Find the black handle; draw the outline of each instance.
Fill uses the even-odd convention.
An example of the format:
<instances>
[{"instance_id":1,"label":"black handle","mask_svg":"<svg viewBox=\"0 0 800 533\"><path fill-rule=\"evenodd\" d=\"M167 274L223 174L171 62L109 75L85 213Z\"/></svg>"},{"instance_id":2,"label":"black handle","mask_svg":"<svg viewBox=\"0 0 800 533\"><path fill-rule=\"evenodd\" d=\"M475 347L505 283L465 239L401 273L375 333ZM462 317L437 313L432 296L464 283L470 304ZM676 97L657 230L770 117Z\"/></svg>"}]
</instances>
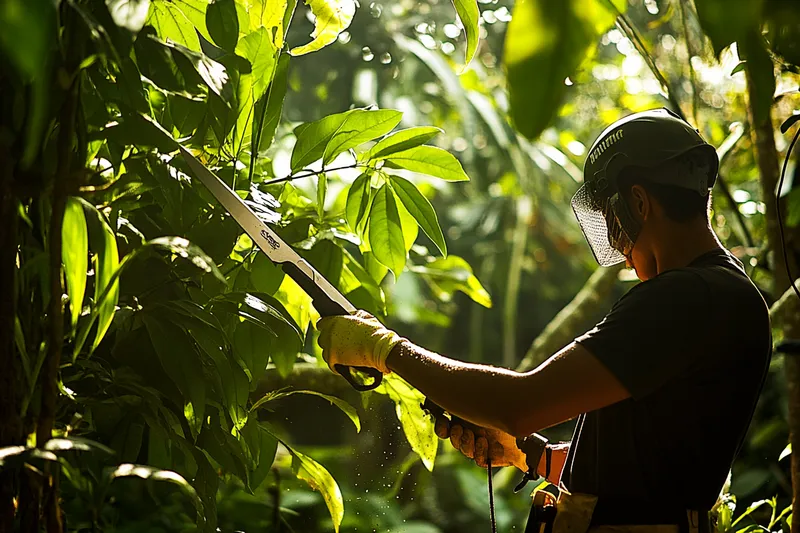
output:
<instances>
[{"instance_id":1,"label":"black handle","mask_svg":"<svg viewBox=\"0 0 800 533\"><path fill-rule=\"evenodd\" d=\"M282 269L311 297L314 307L322 317L348 315L351 314L337 302L333 300L293 263L287 262L281 264ZM378 369L367 367L350 367L343 365L334 365L337 372L345 378L353 388L360 392L370 391L376 388L381 384L383 375ZM364 374L372 380L364 383L358 381L353 374L353 369Z\"/></svg>"}]
</instances>

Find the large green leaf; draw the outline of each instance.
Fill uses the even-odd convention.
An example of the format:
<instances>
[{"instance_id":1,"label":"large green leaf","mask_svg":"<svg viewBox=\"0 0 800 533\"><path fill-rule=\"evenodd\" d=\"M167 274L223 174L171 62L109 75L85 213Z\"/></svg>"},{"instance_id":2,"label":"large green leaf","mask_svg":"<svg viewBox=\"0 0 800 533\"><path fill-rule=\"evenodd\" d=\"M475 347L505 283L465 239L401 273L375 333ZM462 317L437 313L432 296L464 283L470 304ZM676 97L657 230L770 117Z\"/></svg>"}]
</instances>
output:
<instances>
[{"instance_id":1,"label":"large green leaf","mask_svg":"<svg viewBox=\"0 0 800 533\"><path fill-rule=\"evenodd\" d=\"M396 277L400 276L406 261L406 253L402 227L394 195L388 185L384 184L376 193L369 216L369 241L370 247L376 259L393 271Z\"/></svg>"},{"instance_id":2,"label":"large green leaf","mask_svg":"<svg viewBox=\"0 0 800 533\"><path fill-rule=\"evenodd\" d=\"M509 24L505 40L504 57L508 82L511 118L517 130L529 139L536 139L556 115L561 105L566 88L565 79L574 73L589 51L595 44L602 30L613 23L614 17L604 2L609 0L563 0L555 3L545 0L522 0L514 6L513 18Z\"/></svg>"},{"instance_id":3,"label":"large green leaf","mask_svg":"<svg viewBox=\"0 0 800 533\"><path fill-rule=\"evenodd\" d=\"M384 137L368 150L359 154L359 160L365 161L384 158L391 154L409 149L423 144L442 132L440 128L429 126L421 126L400 130Z\"/></svg>"},{"instance_id":4,"label":"large green leaf","mask_svg":"<svg viewBox=\"0 0 800 533\"><path fill-rule=\"evenodd\" d=\"M424 395L394 374L385 375L382 384L374 391L388 396L396 405L396 413L408 441L413 451L418 454L426 468L432 471L434 466L438 445L438 439L434 432L432 418L426 415L421 406L425 400Z\"/></svg>"},{"instance_id":5,"label":"large green leaf","mask_svg":"<svg viewBox=\"0 0 800 533\"><path fill-rule=\"evenodd\" d=\"M359 417L355 408L347 402L337 397L310 390L276 390L268 393L263 396L252 405L249 411L253 412L262 407L269 409L268 403L295 394L304 394L318 396L328 401L340 409L354 424L358 432L360 432L361 426Z\"/></svg>"},{"instance_id":6,"label":"large green leaf","mask_svg":"<svg viewBox=\"0 0 800 533\"><path fill-rule=\"evenodd\" d=\"M320 492L327 506L333 522L334 530L338 533L344 514L344 508L342 494L336 482L333 477L323 466L307 456L288 446L286 446L294 458L292 463L292 467L298 478L306 482L312 489Z\"/></svg>"},{"instance_id":7,"label":"large green leaf","mask_svg":"<svg viewBox=\"0 0 800 533\"><path fill-rule=\"evenodd\" d=\"M185 494L189 496L198 513L202 512L203 505L195 489L179 474L173 471L163 470L146 465L132 464L126 463L107 470L105 474L112 480L124 477L135 477L157 481L165 481L173 484L179 487Z\"/></svg>"},{"instance_id":8,"label":"large green leaf","mask_svg":"<svg viewBox=\"0 0 800 533\"><path fill-rule=\"evenodd\" d=\"M265 371L269 360L271 343L277 338L277 334L265 328L245 320L237 325L233 335L233 346L237 354L243 361L247 367L252 389Z\"/></svg>"},{"instance_id":9,"label":"large green leaf","mask_svg":"<svg viewBox=\"0 0 800 533\"><path fill-rule=\"evenodd\" d=\"M98 220L100 229L98 237L91 239L98 244L94 251L94 266L95 272L94 297L97 307L97 332L92 347L92 352L98 346L111 324L116 311L116 307L119 297L119 282L116 273L119 266L119 257L115 233L111 228L103 215L95 209L91 208Z\"/></svg>"},{"instance_id":10,"label":"large green leaf","mask_svg":"<svg viewBox=\"0 0 800 533\"><path fill-rule=\"evenodd\" d=\"M221 48L229 52L233 51L236 47L239 34L239 23L236 8L236 4L235 0L214 0L208 7L206 13L206 24L210 35L216 44Z\"/></svg>"},{"instance_id":11,"label":"large green leaf","mask_svg":"<svg viewBox=\"0 0 800 533\"><path fill-rule=\"evenodd\" d=\"M386 134L399 124L403 113L393 110L370 110L356 109L349 113L345 121L327 143L323 153L323 164L328 164L338 155L352 148Z\"/></svg>"},{"instance_id":12,"label":"large green leaf","mask_svg":"<svg viewBox=\"0 0 800 533\"><path fill-rule=\"evenodd\" d=\"M256 466L250 473L249 480L251 490L256 490L263 482L269 474L276 455L278 442L277 438L273 435L253 418L248 421L248 428L253 427L255 428L246 433L247 441L248 446L253 457L253 462Z\"/></svg>"},{"instance_id":13,"label":"large green leaf","mask_svg":"<svg viewBox=\"0 0 800 533\"><path fill-rule=\"evenodd\" d=\"M336 41L340 33L348 28L355 13L356 5L353 0L307 0L306 3L310 8L315 18L315 28L311 35L313 40L305 45L293 48L290 53L295 56L302 55L316 51Z\"/></svg>"},{"instance_id":14,"label":"large green leaf","mask_svg":"<svg viewBox=\"0 0 800 533\"><path fill-rule=\"evenodd\" d=\"M180 391L184 399L183 412L195 439L199 434L204 422L206 399L206 391L200 356L197 352L191 339L183 329L162 315L143 314L142 318L153 346L163 369Z\"/></svg>"},{"instance_id":15,"label":"large green leaf","mask_svg":"<svg viewBox=\"0 0 800 533\"><path fill-rule=\"evenodd\" d=\"M363 232L363 222L368 212L368 208L371 200L371 177L370 173L363 173L352 183L348 191L345 212L345 217L352 230L360 236Z\"/></svg>"},{"instance_id":16,"label":"large green leaf","mask_svg":"<svg viewBox=\"0 0 800 533\"><path fill-rule=\"evenodd\" d=\"M418 146L400 152L392 153L382 158L386 161L386 165L393 168L401 168L440 178L449 181L468 181L469 179L460 162L450 153L440 148L431 146Z\"/></svg>"},{"instance_id":17,"label":"large green leaf","mask_svg":"<svg viewBox=\"0 0 800 533\"><path fill-rule=\"evenodd\" d=\"M88 270L88 233L84 209L81 202L73 198L68 198L66 206L62 229L62 257L70 305L71 326L74 331L82 310Z\"/></svg>"},{"instance_id":18,"label":"large green leaf","mask_svg":"<svg viewBox=\"0 0 800 533\"><path fill-rule=\"evenodd\" d=\"M479 42L479 22L480 14L476 0L452 0L460 20L464 28L467 40L465 66L469 64L476 53Z\"/></svg>"},{"instance_id":19,"label":"large green leaf","mask_svg":"<svg viewBox=\"0 0 800 533\"><path fill-rule=\"evenodd\" d=\"M105 2L114 21L118 26L126 28L135 33L141 30L145 23L150 6L150 0L106 0Z\"/></svg>"},{"instance_id":20,"label":"large green leaf","mask_svg":"<svg viewBox=\"0 0 800 533\"><path fill-rule=\"evenodd\" d=\"M265 27L261 27L242 38L236 46L236 53L249 61L252 67L250 76L252 76L252 98L254 103L263 96L271 82L276 63L276 49L272 41L269 31Z\"/></svg>"},{"instance_id":21,"label":"large green leaf","mask_svg":"<svg viewBox=\"0 0 800 533\"><path fill-rule=\"evenodd\" d=\"M405 207L414 218L425 233L434 243L443 255L447 255L446 243L436 214L431 204L412 182L398 176L392 176L390 179L395 193Z\"/></svg>"},{"instance_id":22,"label":"large green leaf","mask_svg":"<svg viewBox=\"0 0 800 533\"><path fill-rule=\"evenodd\" d=\"M147 22L153 26L161 39L169 39L186 47L196 52L201 51L197 31L205 35L206 31L205 24L205 13L208 4L207 0L152 0Z\"/></svg>"},{"instance_id":23,"label":"large green leaf","mask_svg":"<svg viewBox=\"0 0 800 533\"><path fill-rule=\"evenodd\" d=\"M267 92L256 105L256 115L253 122L253 128L252 141L254 146L253 151L265 151L271 146L281 117L288 84L288 75L290 56L286 54L280 54L270 86Z\"/></svg>"},{"instance_id":24,"label":"large green leaf","mask_svg":"<svg viewBox=\"0 0 800 533\"><path fill-rule=\"evenodd\" d=\"M322 158L328 143L345 122L352 111L330 115L319 120L301 125L294 129L294 133L297 139L291 155L291 169L293 173Z\"/></svg>"}]
</instances>

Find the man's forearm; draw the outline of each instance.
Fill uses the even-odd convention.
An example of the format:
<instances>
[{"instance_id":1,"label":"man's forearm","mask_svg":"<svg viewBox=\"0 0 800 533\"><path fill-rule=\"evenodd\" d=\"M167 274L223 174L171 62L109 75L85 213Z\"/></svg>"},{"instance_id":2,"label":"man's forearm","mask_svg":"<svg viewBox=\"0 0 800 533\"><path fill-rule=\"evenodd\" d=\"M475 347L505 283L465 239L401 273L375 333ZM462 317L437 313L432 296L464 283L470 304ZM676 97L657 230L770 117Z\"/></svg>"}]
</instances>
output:
<instances>
[{"instance_id":1,"label":"man's forearm","mask_svg":"<svg viewBox=\"0 0 800 533\"><path fill-rule=\"evenodd\" d=\"M498 429L513 434L518 434L516 424L517 416L525 374L491 366L467 363L447 358L423 349L406 341L394 348L387 359L387 366L424 394L432 401L447 411L477 425Z\"/></svg>"}]
</instances>

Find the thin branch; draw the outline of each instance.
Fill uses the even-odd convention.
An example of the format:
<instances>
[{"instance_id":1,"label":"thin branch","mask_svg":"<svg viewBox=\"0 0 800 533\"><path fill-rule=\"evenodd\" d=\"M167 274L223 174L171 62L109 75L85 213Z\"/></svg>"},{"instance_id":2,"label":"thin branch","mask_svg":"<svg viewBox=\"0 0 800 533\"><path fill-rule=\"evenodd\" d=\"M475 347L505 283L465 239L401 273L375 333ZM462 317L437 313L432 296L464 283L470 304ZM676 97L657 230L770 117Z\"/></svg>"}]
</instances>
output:
<instances>
[{"instance_id":1,"label":"thin branch","mask_svg":"<svg viewBox=\"0 0 800 533\"><path fill-rule=\"evenodd\" d=\"M692 87L692 116L695 124L699 124L698 117L698 103L697 84L696 73L692 62L692 58L694 55L694 51L691 43L691 39L689 33L685 6L683 0L678 0L685 41L686 41L687 51L689 58L690 80Z\"/></svg>"},{"instance_id":2,"label":"thin branch","mask_svg":"<svg viewBox=\"0 0 800 533\"><path fill-rule=\"evenodd\" d=\"M269 180L262 183L264 185L271 185L308 177L319 175L324 173L347 169L352 169L362 167L368 167L368 165L359 163L355 163L353 164L330 168L326 168L316 171L309 170L304 173L294 175L290 175L280 178Z\"/></svg>"}]
</instances>

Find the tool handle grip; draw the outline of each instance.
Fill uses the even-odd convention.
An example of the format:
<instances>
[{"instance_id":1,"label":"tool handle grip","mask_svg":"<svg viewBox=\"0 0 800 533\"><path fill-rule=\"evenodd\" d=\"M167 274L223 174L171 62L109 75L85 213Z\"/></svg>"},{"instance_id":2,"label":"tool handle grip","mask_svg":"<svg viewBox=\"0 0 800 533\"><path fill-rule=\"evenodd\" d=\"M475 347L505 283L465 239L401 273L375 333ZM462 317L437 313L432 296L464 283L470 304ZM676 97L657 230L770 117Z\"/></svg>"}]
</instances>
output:
<instances>
[{"instance_id":1,"label":"tool handle grip","mask_svg":"<svg viewBox=\"0 0 800 533\"><path fill-rule=\"evenodd\" d=\"M322 317L346 315L350 314L343 306L333 300L293 263L288 262L281 264L282 269L311 297L314 307ZM381 384L383 375L378 369L367 367L350 367L343 365L335 365L335 370L347 380L353 388L360 392L364 392L375 389ZM366 383L362 383L355 379L353 369L372 379Z\"/></svg>"}]
</instances>

